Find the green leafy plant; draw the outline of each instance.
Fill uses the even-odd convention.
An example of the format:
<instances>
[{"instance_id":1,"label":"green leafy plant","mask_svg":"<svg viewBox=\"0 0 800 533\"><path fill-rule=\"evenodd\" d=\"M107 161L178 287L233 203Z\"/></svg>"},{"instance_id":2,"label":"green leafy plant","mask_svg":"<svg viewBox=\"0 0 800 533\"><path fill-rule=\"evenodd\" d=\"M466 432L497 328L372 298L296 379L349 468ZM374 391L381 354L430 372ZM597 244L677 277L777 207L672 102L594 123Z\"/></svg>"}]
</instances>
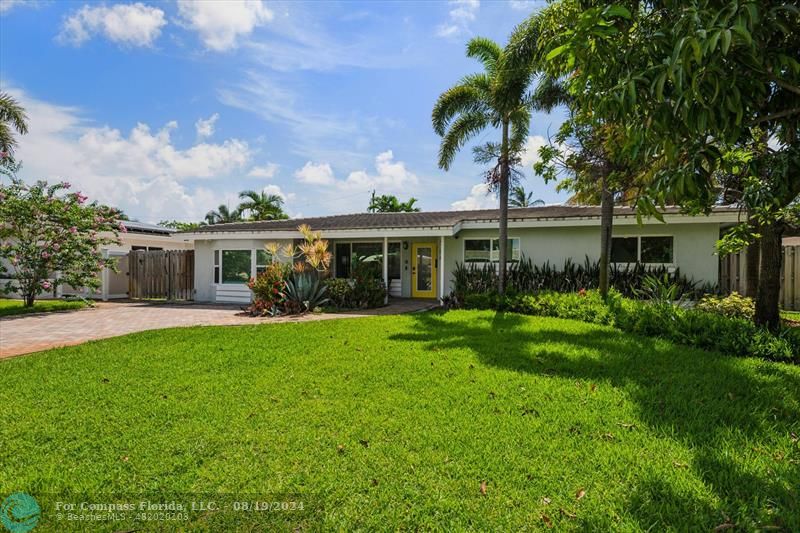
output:
<instances>
[{"instance_id":1,"label":"green leafy plant","mask_svg":"<svg viewBox=\"0 0 800 533\"><path fill-rule=\"evenodd\" d=\"M287 280L285 286L285 294L284 309L287 314L295 314L308 312L324 305L330 300L326 295L327 289L325 284L321 283L319 276L316 272L294 272L289 280Z\"/></svg>"},{"instance_id":2,"label":"green leafy plant","mask_svg":"<svg viewBox=\"0 0 800 533\"><path fill-rule=\"evenodd\" d=\"M559 269L548 261L541 265L534 264L530 258L523 256L518 262L511 265L508 272L508 290L512 293L529 293L545 291L568 292L575 292L581 289L594 289L599 287L600 277L599 262L593 261L586 257L582 265L567 259ZM693 280L682 275L679 269L670 272L666 267L651 267L641 264L635 264L628 267L613 267L610 274L611 286L618 292L629 297L641 297L645 278L653 277L665 280L677 286L675 300L683 297L696 298L706 293L717 291L715 286L701 286ZM453 300L462 303L466 295L493 291L497 283L497 274L495 266L491 264L468 264L458 263L452 274Z\"/></svg>"},{"instance_id":3,"label":"green leafy plant","mask_svg":"<svg viewBox=\"0 0 800 533\"><path fill-rule=\"evenodd\" d=\"M737 292L733 292L729 295L724 297L711 295L704 296L698 303L696 307L697 309L730 317L748 319L752 320L755 313L755 306L752 298L744 297Z\"/></svg>"}]
</instances>

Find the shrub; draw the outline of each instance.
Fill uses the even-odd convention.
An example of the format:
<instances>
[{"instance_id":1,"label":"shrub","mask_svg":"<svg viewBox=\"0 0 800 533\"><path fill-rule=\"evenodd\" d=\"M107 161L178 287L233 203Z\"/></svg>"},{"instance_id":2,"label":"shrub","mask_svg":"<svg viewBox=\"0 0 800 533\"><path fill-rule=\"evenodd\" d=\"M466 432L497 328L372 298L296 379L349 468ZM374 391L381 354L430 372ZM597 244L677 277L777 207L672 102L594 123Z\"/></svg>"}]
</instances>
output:
<instances>
[{"instance_id":1,"label":"shrub","mask_svg":"<svg viewBox=\"0 0 800 533\"><path fill-rule=\"evenodd\" d=\"M353 302L353 288L349 280L341 278L332 278L324 281L327 288L327 294L329 298L329 303L333 306L340 309L345 309L354 307Z\"/></svg>"},{"instance_id":2,"label":"shrub","mask_svg":"<svg viewBox=\"0 0 800 533\"><path fill-rule=\"evenodd\" d=\"M582 265L567 259L561 267L557 268L548 262L541 265L535 265L530 258L523 256L519 262L509 265L507 287L510 292L535 293L544 291L567 292L575 292L581 289L598 289L600 269L598 262L593 262L587 257ZM708 292L714 292L716 287L710 286L699 287L695 281L682 275L679 268L671 272L665 267L650 267L639 263L628 267L612 266L609 284L624 296L635 297L648 277L667 280L669 285L675 285L676 299L682 297L697 297ZM462 301L466 295L476 293L486 293L494 291L497 284L497 272L494 264L466 264L458 263L452 274L453 296L457 301Z\"/></svg>"},{"instance_id":3,"label":"shrub","mask_svg":"<svg viewBox=\"0 0 800 533\"><path fill-rule=\"evenodd\" d=\"M258 274L255 279L251 278L247 285L253 292L253 303L246 309L250 314L255 316L274 315L279 314L279 310L285 301L285 275L284 266L279 263L272 263L266 267L265 271Z\"/></svg>"},{"instance_id":4,"label":"shrub","mask_svg":"<svg viewBox=\"0 0 800 533\"><path fill-rule=\"evenodd\" d=\"M503 308L510 311L531 315L565 318L600 324L612 325L624 331L640 335L663 338L678 343L731 355L752 356L776 360L793 360L800 363L800 338L787 328L775 334L754 324L751 320L719 314L701 309L684 309L669 302L671 290L662 291L663 287L655 287L655 294L661 296L651 301L641 301L623 297L614 290L604 302L597 291L581 291L574 293L545 292L505 297L501 302L496 293L468 294L463 299L465 307L475 309Z\"/></svg>"},{"instance_id":5,"label":"shrub","mask_svg":"<svg viewBox=\"0 0 800 533\"><path fill-rule=\"evenodd\" d=\"M724 297L709 295L703 297L698 303L696 307L697 309L729 317L735 318L752 319L755 314L755 307L752 299L740 295L736 292L733 292L729 295Z\"/></svg>"}]
</instances>

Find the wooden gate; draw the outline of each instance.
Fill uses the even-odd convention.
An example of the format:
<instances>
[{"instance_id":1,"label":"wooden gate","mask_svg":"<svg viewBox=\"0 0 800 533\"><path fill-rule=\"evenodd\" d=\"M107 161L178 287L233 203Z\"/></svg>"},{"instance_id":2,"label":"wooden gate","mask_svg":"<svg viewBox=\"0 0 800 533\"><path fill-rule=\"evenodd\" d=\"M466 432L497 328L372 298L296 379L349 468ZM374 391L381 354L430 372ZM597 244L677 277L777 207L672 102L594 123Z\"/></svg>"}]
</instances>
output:
<instances>
[{"instance_id":1,"label":"wooden gate","mask_svg":"<svg viewBox=\"0 0 800 533\"><path fill-rule=\"evenodd\" d=\"M783 261L781 275L781 283L780 304L783 309L790 310L800 310L800 246L783 246ZM746 291L746 251L726 256L720 259L720 287L723 293L737 292L744 295Z\"/></svg>"},{"instance_id":2,"label":"wooden gate","mask_svg":"<svg viewBox=\"0 0 800 533\"><path fill-rule=\"evenodd\" d=\"M129 298L180 300L192 300L194 295L194 250L188 250L146 251L138 250L129 252Z\"/></svg>"}]
</instances>

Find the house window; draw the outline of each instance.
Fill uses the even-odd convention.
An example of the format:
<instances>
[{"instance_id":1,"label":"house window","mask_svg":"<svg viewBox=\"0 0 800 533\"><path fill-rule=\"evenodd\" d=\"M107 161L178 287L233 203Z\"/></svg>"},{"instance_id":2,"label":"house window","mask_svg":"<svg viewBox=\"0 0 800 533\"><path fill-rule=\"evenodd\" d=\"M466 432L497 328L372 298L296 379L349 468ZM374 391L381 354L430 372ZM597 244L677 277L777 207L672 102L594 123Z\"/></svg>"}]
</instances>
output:
<instances>
[{"instance_id":1,"label":"house window","mask_svg":"<svg viewBox=\"0 0 800 533\"><path fill-rule=\"evenodd\" d=\"M256 252L256 275L257 275L265 271L267 266L272 263L272 258L270 253L263 249L257 249Z\"/></svg>"},{"instance_id":2,"label":"house window","mask_svg":"<svg viewBox=\"0 0 800 533\"><path fill-rule=\"evenodd\" d=\"M464 239L464 263L475 263L498 262L500 248L499 239ZM520 242L520 238L510 238L507 242L507 262L518 262L521 255Z\"/></svg>"},{"instance_id":3,"label":"house window","mask_svg":"<svg viewBox=\"0 0 800 533\"><path fill-rule=\"evenodd\" d=\"M611 263L634 263L638 262L638 237L612 237L611 258Z\"/></svg>"},{"instance_id":4,"label":"house window","mask_svg":"<svg viewBox=\"0 0 800 533\"><path fill-rule=\"evenodd\" d=\"M214 260L213 275L214 283L217 284L220 282L220 250L214 250Z\"/></svg>"},{"instance_id":5,"label":"house window","mask_svg":"<svg viewBox=\"0 0 800 533\"><path fill-rule=\"evenodd\" d=\"M673 264L673 236L643 237L641 239L641 247L640 262L648 264Z\"/></svg>"},{"instance_id":6,"label":"house window","mask_svg":"<svg viewBox=\"0 0 800 533\"><path fill-rule=\"evenodd\" d=\"M371 265L376 277L382 278L383 258L383 242L340 242L335 244L335 258L334 269L337 278L351 278L353 268L360 263L367 263ZM391 241L388 245L388 272L389 278L400 278L401 265L400 265L401 243Z\"/></svg>"},{"instance_id":7,"label":"house window","mask_svg":"<svg viewBox=\"0 0 800 533\"><path fill-rule=\"evenodd\" d=\"M643 236L639 237L612 237L611 263L617 263L671 264L674 260L674 238L670 236Z\"/></svg>"},{"instance_id":8,"label":"house window","mask_svg":"<svg viewBox=\"0 0 800 533\"><path fill-rule=\"evenodd\" d=\"M390 242L388 245L388 279L399 279L401 276L401 242Z\"/></svg>"},{"instance_id":9,"label":"house window","mask_svg":"<svg viewBox=\"0 0 800 533\"><path fill-rule=\"evenodd\" d=\"M224 284L243 284L247 283L251 275L251 268L252 250L222 250L221 255L221 282Z\"/></svg>"}]
</instances>

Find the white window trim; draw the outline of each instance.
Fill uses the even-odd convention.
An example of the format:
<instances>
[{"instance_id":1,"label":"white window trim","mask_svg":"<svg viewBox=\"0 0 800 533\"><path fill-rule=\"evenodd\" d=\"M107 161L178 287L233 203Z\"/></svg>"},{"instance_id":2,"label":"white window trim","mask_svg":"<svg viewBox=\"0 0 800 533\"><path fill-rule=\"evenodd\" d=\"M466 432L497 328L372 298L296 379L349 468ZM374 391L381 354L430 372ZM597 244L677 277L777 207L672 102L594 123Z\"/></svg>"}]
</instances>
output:
<instances>
[{"instance_id":1,"label":"white window trim","mask_svg":"<svg viewBox=\"0 0 800 533\"><path fill-rule=\"evenodd\" d=\"M637 238L637 245L636 262L645 266L658 267L677 268L677 263L676 256L677 256L675 243L676 239L674 234L650 234L646 235L612 235L612 244L614 238ZM644 263L641 261L642 243L642 238L657 238L659 237L667 237L672 238L672 262L668 263ZM626 266L636 263L620 262L612 262L609 264L620 266Z\"/></svg>"},{"instance_id":2,"label":"white window trim","mask_svg":"<svg viewBox=\"0 0 800 533\"><path fill-rule=\"evenodd\" d=\"M493 249L493 244L495 240L500 240L496 237L471 237L469 238L464 238L462 244L462 264L468 264L482 265L491 264L499 264L499 255L497 261L491 260ZM490 243L490 251L489 249L490 259L487 261L471 261L467 263L465 259L466 253L466 241L482 241L488 240ZM520 257L517 261L522 260L522 254L521 241L520 237L508 237L508 241L517 241L517 247L520 253ZM512 264L514 260L507 260L507 264ZM512 245L512 251L513 249L513 243Z\"/></svg>"},{"instance_id":3,"label":"white window trim","mask_svg":"<svg viewBox=\"0 0 800 533\"><path fill-rule=\"evenodd\" d=\"M212 283L216 286L247 286L247 282L241 283L223 282L223 266L224 256L223 252L228 251L249 251L251 255L250 260L250 277L252 278L256 270L256 248L247 248L228 247L224 248L215 248L214 251L219 253L219 283ZM217 264L212 267L217 269ZM213 269L212 271L212 278L213 276Z\"/></svg>"}]
</instances>

